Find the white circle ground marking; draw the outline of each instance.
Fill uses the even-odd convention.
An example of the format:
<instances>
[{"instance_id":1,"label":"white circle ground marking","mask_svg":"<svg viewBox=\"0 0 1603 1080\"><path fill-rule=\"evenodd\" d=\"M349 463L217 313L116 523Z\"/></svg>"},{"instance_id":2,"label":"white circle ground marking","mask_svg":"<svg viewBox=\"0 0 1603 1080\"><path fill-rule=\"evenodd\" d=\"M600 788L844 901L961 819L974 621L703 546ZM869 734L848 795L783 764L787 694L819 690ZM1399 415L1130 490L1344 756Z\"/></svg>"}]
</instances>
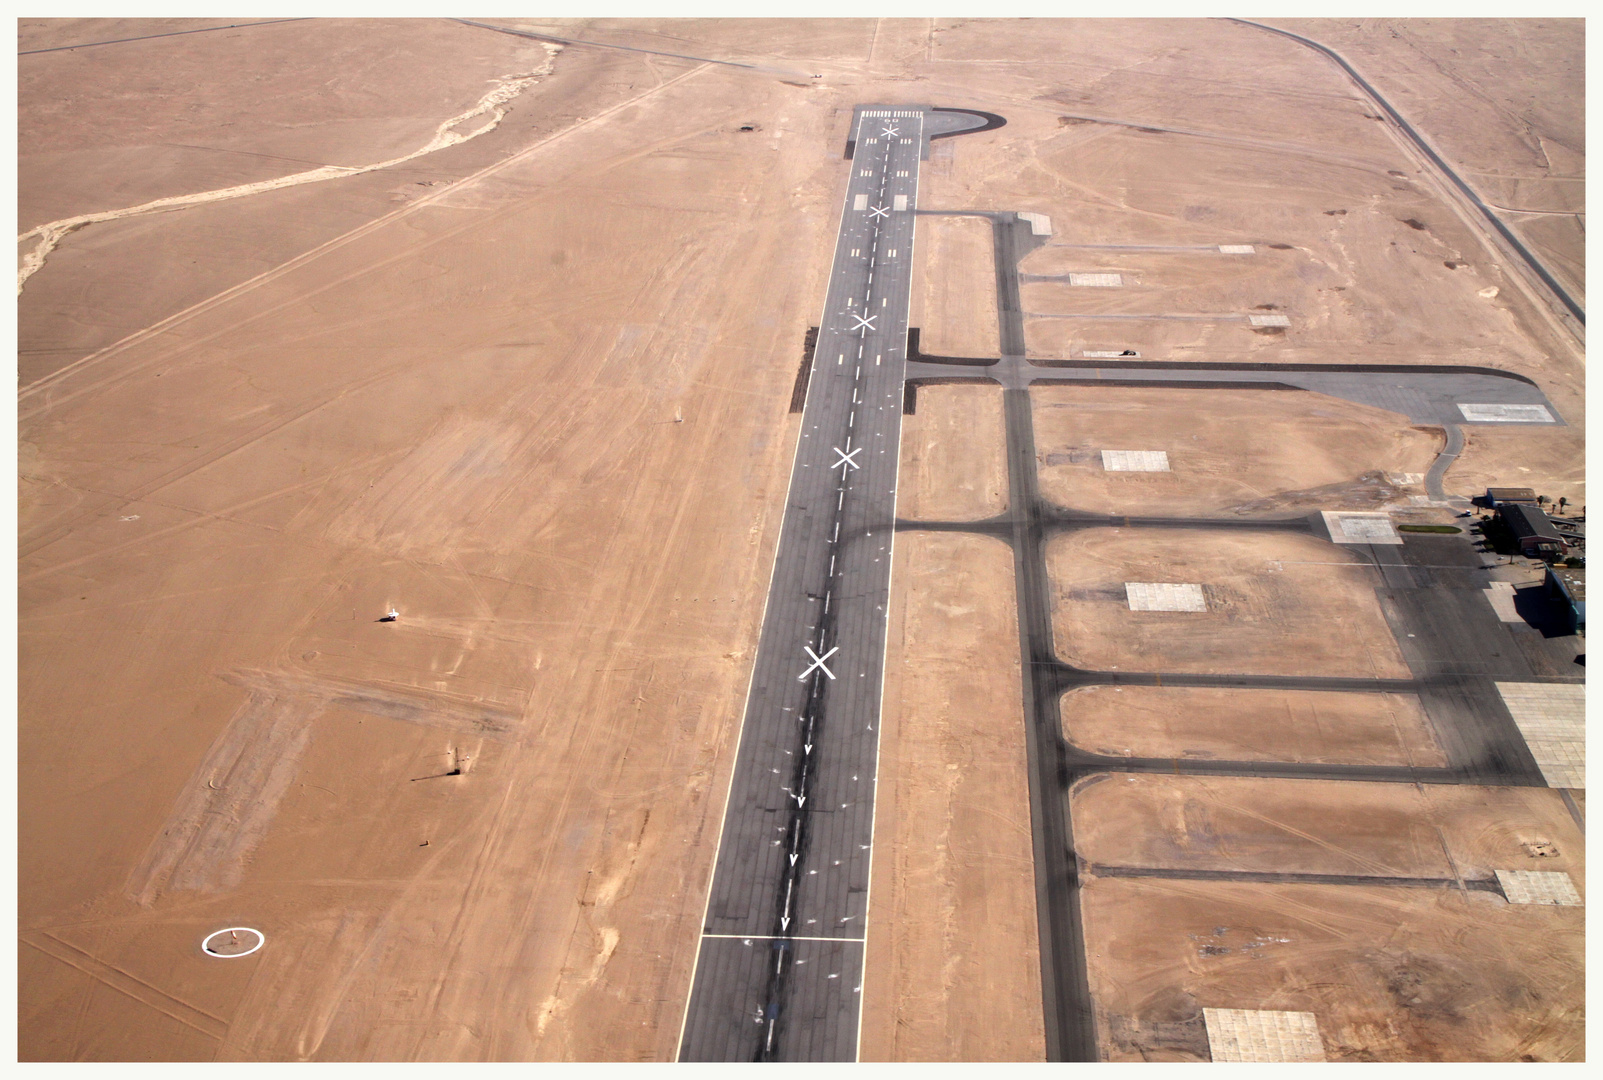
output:
<instances>
[{"instance_id":1,"label":"white circle ground marking","mask_svg":"<svg viewBox=\"0 0 1603 1080\"><path fill-rule=\"evenodd\" d=\"M246 927L231 927L217 931L207 936L202 943L203 951L209 956L217 958L235 958L249 955L261 949L265 942L265 936L258 930ZM255 944L240 951L215 951L212 947L212 942L224 935L234 935L229 939L227 947L234 948L237 936L242 933L256 936Z\"/></svg>"}]
</instances>

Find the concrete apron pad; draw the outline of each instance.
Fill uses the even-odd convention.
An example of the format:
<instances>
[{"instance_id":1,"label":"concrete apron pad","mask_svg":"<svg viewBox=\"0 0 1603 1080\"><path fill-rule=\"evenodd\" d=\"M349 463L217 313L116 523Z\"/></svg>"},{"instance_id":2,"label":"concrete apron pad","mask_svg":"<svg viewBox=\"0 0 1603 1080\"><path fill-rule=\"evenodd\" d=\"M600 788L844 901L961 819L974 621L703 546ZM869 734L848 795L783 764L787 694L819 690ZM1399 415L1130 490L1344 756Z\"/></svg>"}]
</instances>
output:
<instances>
[{"instance_id":1,"label":"concrete apron pad","mask_svg":"<svg viewBox=\"0 0 1603 1080\"><path fill-rule=\"evenodd\" d=\"M1547 408L1540 404L1481 404L1459 403L1458 408L1466 421L1478 423L1554 423L1554 418Z\"/></svg>"},{"instance_id":2,"label":"concrete apron pad","mask_svg":"<svg viewBox=\"0 0 1603 1080\"><path fill-rule=\"evenodd\" d=\"M1207 612L1207 607L1201 584L1186 583L1153 583L1125 582L1129 610L1137 611Z\"/></svg>"},{"instance_id":3,"label":"concrete apron pad","mask_svg":"<svg viewBox=\"0 0 1603 1080\"><path fill-rule=\"evenodd\" d=\"M1170 468L1167 453L1162 451L1102 450L1101 454L1104 470L1111 472L1169 472Z\"/></svg>"},{"instance_id":4,"label":"concrete apron pad","mask_svg":"<svg viewBox=\"0 0 1603 1080\"><path fill-rule=\"evenodd\" d=\"M1204 1008L1204 1015L1211 1057L1214 1062L1322 1062L1326 1060L1315 1014L1306 1012Z\"/></svg>"},{"instance_id":5,"label":"concrete apron pad","mask_svg":"<svg viewBox=\"0 0 1603 1080\"><path fill-rule=\"evenodd\" d=\"M1495 874L1507 900L1512 904L1566 906L1583 906L1583 902L1569 875L1561 871L1495 870Z\"/></svg>"},{"instance_id":6,"label":"concrete apron pad","mask_svg":"<svg viewBox=\"0 0 1603 1080\"><path fill-rule=\"evenodd\" d=\"M1400 545L1404 542L1392 525L1389 514L1380 512L1326 512L1321 514L1332 542L1339 544L1363 544Z\"/></svg>"},{"instance_id":7,"label":"concrete apron pad","mask_svg":"<svg viewBox=\"0 0 1603 1080\"><path fill-rule=\"evenodd\" d=\"M1556 788L1585 789L1585 687L1580 684L1498 682L1496 687L1549 786Z\"/></svg>"}]
</instances>

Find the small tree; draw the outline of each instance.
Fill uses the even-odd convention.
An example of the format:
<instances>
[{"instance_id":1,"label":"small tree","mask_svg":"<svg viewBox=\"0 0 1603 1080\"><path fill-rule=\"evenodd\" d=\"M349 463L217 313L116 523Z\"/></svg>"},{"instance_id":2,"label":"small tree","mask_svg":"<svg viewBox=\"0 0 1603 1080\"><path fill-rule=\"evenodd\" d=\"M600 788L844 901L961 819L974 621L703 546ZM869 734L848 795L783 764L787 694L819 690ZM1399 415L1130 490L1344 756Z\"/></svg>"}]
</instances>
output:
<instances>
[{"instance_id":1,"label":"small tree","mask_svg":"<svg viewBox=\"0 0 1603 1080\"><path fill-rule=\"evenodd\" d=\"M1557 504L1560 512L1562 513L1568 502L1567 497L1560 497Z\"/></svg>"},{"instance_id":2,"label":"small tree","mask_svg":"<svg viewBox=\"0 0 1603 1080\"><path fill-rule=\"evenodd\" d=\"M1538 495L1536 499L1537 503L1539 507L1545 505L1547 501L1546 497L1543 495Z\"/></svg>"}]
</instances>

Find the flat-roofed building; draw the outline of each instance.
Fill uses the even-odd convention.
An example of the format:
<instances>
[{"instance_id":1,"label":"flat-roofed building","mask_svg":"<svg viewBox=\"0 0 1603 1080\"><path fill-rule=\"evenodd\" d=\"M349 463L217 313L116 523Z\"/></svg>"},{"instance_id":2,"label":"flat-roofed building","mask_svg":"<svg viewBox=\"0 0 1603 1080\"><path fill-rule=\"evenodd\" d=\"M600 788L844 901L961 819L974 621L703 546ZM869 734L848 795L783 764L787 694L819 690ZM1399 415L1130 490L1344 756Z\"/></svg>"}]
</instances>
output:
<instances>
[{"instance_id":1,"label":"flat-roofed building","mask_svg":"<svg viewBox=\"0 0 1603 1080\"><path fill-rule=\"evenodd\" d=\"M1513 487L1488 487L1486 494L1487 501L1490 508L1496 509L1505 504L1510 503L1528 504L1533 506L1537 505L1537 496L1533 489Z\"/></svg>"},{"instance_id":2,"label":"flat-roofed building","mask_svg":"<svg viewBox=\"0 0 1603 1080\"><path fill-rule=\"evenodd\" d=\"M1546 574L1547 590L1565 605L1569 614L1571 632L1584 635L1585 629L1585 569L1550 565Z\"/></svg>"}]
</instances>

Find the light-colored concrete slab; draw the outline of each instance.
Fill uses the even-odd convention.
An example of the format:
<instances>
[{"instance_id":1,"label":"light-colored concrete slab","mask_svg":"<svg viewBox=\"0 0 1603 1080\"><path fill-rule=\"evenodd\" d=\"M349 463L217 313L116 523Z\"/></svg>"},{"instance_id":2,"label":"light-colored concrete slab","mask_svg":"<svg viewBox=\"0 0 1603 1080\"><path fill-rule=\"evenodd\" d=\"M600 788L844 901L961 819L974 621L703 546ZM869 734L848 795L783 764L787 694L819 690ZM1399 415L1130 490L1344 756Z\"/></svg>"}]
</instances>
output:
<instances>
[{"instance_id":1,"label":"light-colored concrete slab","mask_svg":"<svg viewBox=\"0 0 1603 1080\"><path fill-rule=\"evenodd\" d=\"M1585 686L1577 684L1497 682L1496 686L1550 787L1580 789L1585 788Z\"/></svg>"},{"instance_id":2,"label":"light-colored concrete slab","mask_svg":"<svg viewBox=\"0 0 1603 1080\"><path fill-rule=\"evenodd\" d=\"M1183 583L1153 583L1125 582L1129 610L1137 611L1206 612L1207 606L1201 584Z\"/></svg>"},{"instance_id":3,"label":"light-colored concrete slab","mask_svg":"<svg viewBox=\"0 0 1603 1080\"><path fill-rule=\"evenodd\" d=\"M1516 904L1564 906L1583 906L1583 902L1569 874L1559 871L1538 871L1504 870L1499 869L1494 872L1509 903Z\"/></svg>"},{"instance_id":4,"label":"light-colored concrete slab","mask_svg":"<svg viewBox=\"0 0 1603 1080\"><path fill-rule=\"evenodd\" d=\"M1479 404L1459 403L1457 407L1467 421L1481 423L1509 422L1516 423L1553 423L1553 416L1545 406L1538 404Z\"/></svg>"},{"instance_id":5,"label":"light-colored concrete slab","mask_svg":"<svg viewBox=\"0 0 1603 1080\"><path fill-rule=\"evenodd\" d=\"M1324 1062L1325 1055L1315 1014L1306 1012L1204 1008L1204 1015L1212 1060L1216 1062Z\"/></svg>"},{"instance_id":6,"label":"light-colored concrete slab","mask_svg":"<svg viewBox=\"0 0 1603 1080\"><path fill-rule=\"evenodd\" d=\"M1101 453L1104 471L1137 472L1170 472L1168 457L1166 451L1103 450Z\"/></svg>"},{"instance_id":7,"label":"light-colored concrete slab","mask_svg":"<svg viewBox=\"0 0 1603 1080\"><path fill-rule=\"evenodd\" d=\"M1484 592L1489 602L1501 621L1507 623L1520 623L1524 621L1515 607L1515 589L1511 582L1493 581Z\"/></svg>"},{"instance_id":8,"label":"light-colored concrete slab","mask_svg":"<svg viewBox=\"0 0 1603 1080\"><path fill-rule=\"evenodd\" d=\"M1400 545L1404 542L1392 524L1388 514L1376 512L1334 512L1324 511L1322 515L1332 542L1339 544L1369 544Z\"/></svg>"},{"instance_id":9,"label":"light-colored concrete slab","mask_svg":"<svg viewBox=\"0 0 1603 1080\"><path fill-rule=\"evenodd\" d=\"M1255 247L1252 245L1218 245L1219 252L1225 254L1245 254L1249 255L1255 253Z\"/></svg>"},{"instance_id":10,"label":"light-colored concrete slab","mask_svg":"<svg viewBox=\"0 0 1603 1080\"><path fill-rule=\"evenodd\" d=\"M1071 286L1097 287L1118 287L1123 285L1122 276L1117 273L1070 273L1068 277Z\"/></svg>"},{"instance_id":11,"label":"light-colored concrete slab","mask_svg":"<svg viewBox=\"0 0 1603 1080\"><path fill-rule=\"evenodd\" d=\"M1249 322L1256 327L1290 327L1290 321L1287 316L1279 314L1259 314L1255 313L1248 316Z\"/></svg>"}]
</instances>

